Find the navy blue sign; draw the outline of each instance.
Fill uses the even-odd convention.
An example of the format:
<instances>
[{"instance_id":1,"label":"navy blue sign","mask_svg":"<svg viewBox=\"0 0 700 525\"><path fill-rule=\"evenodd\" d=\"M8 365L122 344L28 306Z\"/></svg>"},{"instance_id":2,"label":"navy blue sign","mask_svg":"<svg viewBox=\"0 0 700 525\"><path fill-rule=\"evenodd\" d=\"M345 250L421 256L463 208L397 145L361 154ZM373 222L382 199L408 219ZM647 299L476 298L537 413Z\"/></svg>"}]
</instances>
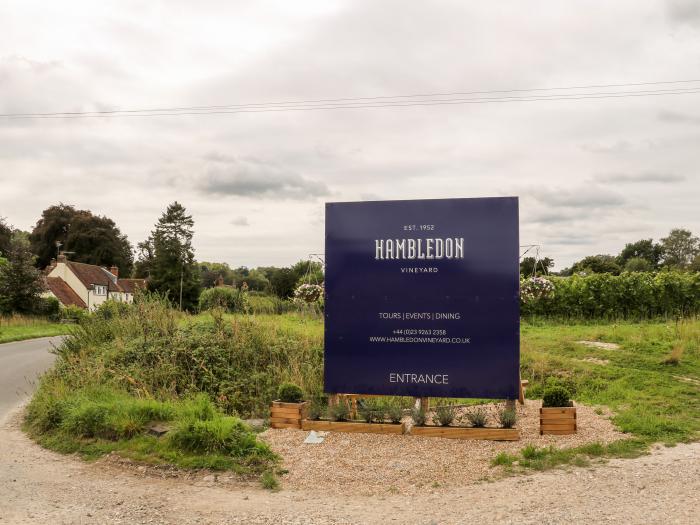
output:
<instances>
[{"instance_id":1,"label":"navy blue sign","mask_svg":"<svg viewBox=\"0 0 700 525\"><path fill-rule=\"evenodd\" d=\"M519 226L517 197L492 198L326 203L325 354L325 390L330 393L346 393L446 397L517 398L519 384Z\"/></svg>"}]
</instances>

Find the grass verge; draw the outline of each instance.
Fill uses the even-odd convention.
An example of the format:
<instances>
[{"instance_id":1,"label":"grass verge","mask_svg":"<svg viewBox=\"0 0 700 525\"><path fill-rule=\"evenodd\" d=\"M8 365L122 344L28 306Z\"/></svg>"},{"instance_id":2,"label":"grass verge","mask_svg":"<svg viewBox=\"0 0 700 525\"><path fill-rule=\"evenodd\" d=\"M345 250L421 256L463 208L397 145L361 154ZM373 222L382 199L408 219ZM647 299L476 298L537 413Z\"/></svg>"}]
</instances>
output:
<instances>
[{"instance_id":1,"label":"grass verge","mask_svg":"<svg viewBox=\"0 0 700 525\"><path fill-rule=\"evenodd\" d=\"M73 327L69 324L54 323L44 319L19 316L15 316L8 318L0 317L0 344L35 338L70 334Z\"/></svg>"},{"instance_id":2,"label":"grass verge","mask_svg":"<svg viewBox=\"0 0 700 525\"><path fill-rule=\"evenodd\" d=\"M204 394L191 399L172 401L160 401L136 398L126 393L105 387L67 392L61 382L48 377L43 383L27 408L24 427L31 437L44 446L60 453L76 453L85 459L91 460L112 452L131 459L150 464L170 464L183 468L228 470L246 478L259 477L265 487L275 488L278 458L267 445L257 440L254 432L237 417L223 415ZM149 433L149 429L155 422L170 429L164 436L158 437Z\"/></svg>"}]
</instances>

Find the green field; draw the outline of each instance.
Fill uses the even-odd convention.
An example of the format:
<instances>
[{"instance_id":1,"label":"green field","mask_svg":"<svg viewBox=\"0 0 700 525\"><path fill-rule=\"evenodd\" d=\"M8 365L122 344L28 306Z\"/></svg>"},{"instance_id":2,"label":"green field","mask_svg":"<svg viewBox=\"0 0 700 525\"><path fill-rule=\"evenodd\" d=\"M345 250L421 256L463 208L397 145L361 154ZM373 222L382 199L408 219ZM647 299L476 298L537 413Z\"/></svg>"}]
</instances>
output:
<instances>
[{"instance_id":1,"label":"green field","mask_svg":"<svg viewBox=\"0 0 700 525\"><path fill-rule=\"evenodd\" d=\"M0 317L0 344L10 342L42 337L61 335L69 334L73 325L51 322L44 319L19 316L14 316L8 318Z\"/></svg>"},{"instance_id":2,"label":"green field","mask_svg":"<svg viewBox=\"0 0 700 525\"><path fill-rule=\"evenodd\" d=\"M179 313L155 298L136 305L114 304L85 320L59 350L55 368L44 377L27 413L26 428L32 436L48 447L65 452L77 452L91 458L113 451L143 461L174 463L181 466L207 466L263 475L270 485L277 459L240 427L238 417L265 417L280 383L289 381L300 385L310 399L322 397L323 337L322 317L312 313L233 315L217 310L195 316ZM609 446L593 445L570 451L523 449L520 465L542 468L564 463L581 463L582 457L623 456L641 453L653 442L671 444L700 438L700 320L567 324L544 321L523 321L521 331L522 377L530 380L529 398L541 398L545 383L554 381L567 387L579 403L610 406L615 424L632 438ZM166 441L147 435L147 426L155 419L167 421L174 429ZM211 406L206 419L192 415L191 403L203 395ZM577 341L599 341L620 345L613 349L585 346ZM498 464L507 464L515 459L501 456Z\"/></svg>"}]
</instances>

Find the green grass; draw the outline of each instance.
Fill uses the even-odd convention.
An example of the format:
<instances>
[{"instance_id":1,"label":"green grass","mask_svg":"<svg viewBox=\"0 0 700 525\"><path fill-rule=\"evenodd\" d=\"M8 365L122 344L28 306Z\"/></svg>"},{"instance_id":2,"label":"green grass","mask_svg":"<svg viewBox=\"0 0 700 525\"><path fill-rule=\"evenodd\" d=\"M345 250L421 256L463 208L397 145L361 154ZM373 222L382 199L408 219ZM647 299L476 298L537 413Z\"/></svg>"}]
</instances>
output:
<instances>
[{"instance_id":1,"label":"green grass","mask_svg":"<svg viewBox=\"0 0 700 525\"><path fill-rule=\"evenodd\" d=\"M170 464L183 468L229 470L246 477L259 477L264 486L270 485L279 459L267 445L257 440L254 432L238 418L221 414L205 395L179 401L161 401L137 398L109 387L66 392L60 382L45 380L27 408L24 428L33 438L46 447L61 453L76 453L88 461L113 452L134 460L150 464ZM156 422L171 428L162 438L151 435L147 431L149 424Z\"/></svg>"},{"instance_id":2,"label":"green grass","mask_svg":"<svg viewBox=\"0 0 700 525\"><path fill-rule=\"evenodd\" d=\"M694 320L634 323L628 322L563 325L549 322L523 322L521 329L521 368L523 378L530 380L527 398L542 398L545 383L552 378L569 389L576 401L589 405L608 406L614 414L612 420L621 430L630 434L630 438L606 445L596 443L568 449L524 447L518 456L499 454L493 461L492 465L504 465L509 470L517 460L517 470L530 469L543 470L564 465L586 466L591 460L612 457L633 457L645 453L652 443L661 442L668 445L700 439L700 384L693 381L700 381L700 321ZM576 343L583 340L616 343L621 348L611 350L589 347ZM609 361L604 365L583 361L588 357Z\"/></svg>"},{"instance_id":3,"label":"green grass","mask_svg":"<svg viewBox=\"0 0 700 525\"><path fill-rule=\"evenodd\" d=\"M70 333L73 325L67 324L55 323L44 319L19 316L14 316L9 318L4 317L0 317L0 344L10 342L18 341L35 338L62 335L66 335Z\"/></svg>"},{"instance_id":4,"label":"green grass","mask_svg":"<svg viewBox=\"0 0 700 525\"><path fill-rule=\"evenodd\" d=\"M696 440L700 433L700 389L695 381L700 381L700 321L664 322L594 324L563 326L522 324L522 376L530 380L530 387L527 392L528 397L541 398L546 378L554 377L571 391L575 400L590 405L606 405L615 413L613 421L622 431L631 433L634 437L650 442L658 441L668 443ZM575 342L582 340L610 342L620 344L620 349L608 350L584 346ZM607 360L609 364L601 365L583 361L587 356ZM671 354L678 356L677 364L665 364Z\"/></svg>"}]
</instances>

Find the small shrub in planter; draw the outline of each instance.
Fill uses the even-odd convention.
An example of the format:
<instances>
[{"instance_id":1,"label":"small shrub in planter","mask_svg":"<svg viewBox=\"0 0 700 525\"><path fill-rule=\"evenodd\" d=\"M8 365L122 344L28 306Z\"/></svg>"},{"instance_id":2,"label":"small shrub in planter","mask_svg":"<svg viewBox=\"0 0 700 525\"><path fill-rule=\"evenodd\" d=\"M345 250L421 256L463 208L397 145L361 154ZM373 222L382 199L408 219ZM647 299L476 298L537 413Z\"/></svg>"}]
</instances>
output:
<instances>
[{"instance_id":1,"label":"small shrub in planter","mask_svg":"<svg viewBox=\"0 0 700 525\"><path fill-rule=\"evenodd\" d=\"M516 425L517 417L515 410L509 409L505 409L499 412L499 423L502 428L512 428Z\"/></svg>"},{"instance_id":2,"label":"small shrub in planter","mask_svg":"<svg viewBox=\"0 0 700 525\"><path fill-rule=\"evenodd\" d=\"M456 410L454 406L447 404L449 405L440 406L436 407L435 412L432 419L434 424L440 426L448 426L455 421L456 414Z\"/></svg>"},{"instance_id":3,"label":"small shrub in planter","mask_svg":"<svg viewBox=\"0 0 700 525\"><path fill-rule=\"evenodd\" d=\"M543 397L543 405L540 411L540 434L572 434L577 432L576 410L570 398L570 391L561 385L554 385L546 387Z\"/></svg>"},{"instance_id":4,"label":"small shrub in planter","mask_svg":"<svg viewBox=\"0 0 700 525\"><path fill-rule=\"evenodd\" d=\"M390 404L387 409L387 415L392 424L397 424L401 423L403 416L403 411L400 405L396 404Z\"/></svg>"},{"instance_id":5,"label":"small shrub in planter","mask_svg":"<svg viewBox=\"0 0 700 525\"><path fill-rule=\"evenodd\" d=\"M421 408L413 408L411 412L411 416L414 426L424 426L426 422L427 417L425 411Z\"/></svg>"},{"instance_id":6,"label":"small shrub in planter","mask_svg":"<svg viewBox=\"0 0 700 525\"><path fill-rule=\"evenodd\" d=\"M570 397L569 391L564 386L555 385L546 388L543 397L543 408L556 407L568 407L573 406Z\"/></svg>"},{"instance_id":7,"label":"small shrub in planter","mask_svg":"<svg viewBox=\"0 0 700 525\"><path fill-rule=\"evenodd\" d=\"M279 386L278 391L278 397L279 401L286 403L301 403L304 399L304 394L301 388L295 384L289 383L284 383Z\"/></svg>"},{"instance_id":8,"label":"small shrub in planter","mask_svg":"<svg viewBox=\"0 0 700 525\"><path fill-rule=\"evenodd\" d=\"M482 408L471 409L468 413L467 411L466 417L469 422L473 427L478 428L482 428L486 426L487 419L487 415L486 411Z\"/></svg>"},{"instance_id":9,"label":"small shrub in planter","mask_svg":"<svg viewBox=\"0 0 700 525\"><path fill-rule=\"evenodd\" d=\"M307 418L311 420L319 420L325 413L326 408L319 400L315 400L310 403L307 413Z\"/></svg>"},{"instance_id":10,"label":"small shrub in planter","mask_svg":"<svg viewBox=\"0 0 700 525\"><path fill-rule=\"evenodd\" d=\"M328 414L330 421L342 422L348 420L350 414L350 410L348 404L340 400L336 405L329 407Z\"/></svg>"}]
</instances>

